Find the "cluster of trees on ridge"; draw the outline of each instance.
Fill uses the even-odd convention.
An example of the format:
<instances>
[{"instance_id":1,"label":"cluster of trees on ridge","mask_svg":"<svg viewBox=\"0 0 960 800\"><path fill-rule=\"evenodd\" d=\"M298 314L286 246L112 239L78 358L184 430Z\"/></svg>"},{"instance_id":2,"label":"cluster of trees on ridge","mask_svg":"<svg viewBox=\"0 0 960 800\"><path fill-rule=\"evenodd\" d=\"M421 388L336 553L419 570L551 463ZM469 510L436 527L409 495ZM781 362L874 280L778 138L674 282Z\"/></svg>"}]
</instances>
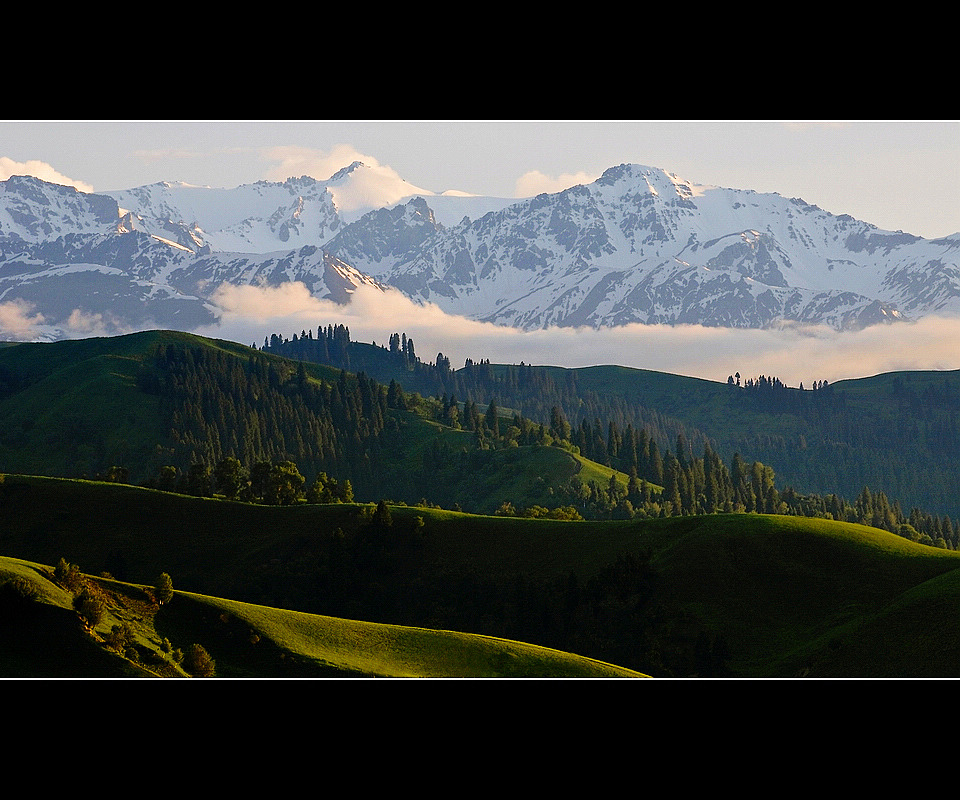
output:
<instances>
[{"instance_id":1,"label":"cluster of trees on ridge","mask_svg":"<svg viewBox=\"0 0 960 800\"><path fill-rule=\"evenodd\" d=\"M629 424L622 430L614 420L572 426L558 407L551 408L549 424L538 423L518 414L504 415L492 399L484 409L472 400L460 401L454 396L427 397L405 391L396 380L386 387L361 373L352 377L342 369L335 380L308 379L303 362L280 361L252 354L246 360L215 349L168 343L160 347L140 378L141 388L160 395L181 464L162 464L146 484L206 497L215 494L232 499L279 505L297 502L349 502L355 495L452 505L435 490L481 472L498 452L526 446L558 446L628 474L630 480L584 481L577 476L552 489L548 503L519 498L503 504L497 513L564 518L625 519L738 511L816 516L865 523L941 547L958 547L958 530L950 519L913 510L906 515L880 491L864 490L853 504L836 495L801 495L790 489L778 490L773 469L758 461L747 463L736 453L726 464L705 440L698 456L682 432L677 434L674 449L661 449L654 434ZM402 412L412 413L472 434L467 445L437 439L423 452L422 465L404 499L385 465L389 452L403 444ZM116 467L100 477L127 482L125 470ZM349 334L330 329L329 341L344 346Z\"/></svg>"},{"instance_id":2,"label":"cluster of trees on ridge","mask_svg":"<svg viewBox=\"0 0 960 800\"><path fill-rule=\"evenodd\" d=\"M944 374L932 382L904 373L871 402L849 402L847 388L816 379L807 390L792 389L774 376L741 379L732 377L727 396L708 402L719 402L732 416L745 412L758 415L758 423L746 429L713 429L709 435L642 402L642 398L619 391L602 392L585 386L574 370L559 370L522 364L490 366L489 360L467 360L461 369L452 370L449 358L439 353L434 363L425 363L416 354L412 340L404 334L392 334L388 344L379 346L350 341L349 329L341 325L300 332L289 339L274 334L264 339L263 351L371 375L387 384L393 375L408 390L432 397L451 396L483 405L493 398L500 406L517 410L527 418L548 424L554 405L578 426L581 420L613 422L623 431L628 424L648 431L662 448L670 447L681 432L699 454L707 441L729 457L734 451L767 464L775 464L784 481L810 492L854 497L864 486L881 487L892 497L909 498L911 504L942 514L960 515L956 486L960 483L960 460L955 459L960 437L960 374ZM604 463L596 452L582 451L585 456Z\"/></svg>"},{"instance_id":3,"label":"cluster of trees on ridge","mask_svg":"<svg viewBox=\"0 0 960 800\"><path fill-rule=\"evenodd\" d=\"M104 646L134 663L154 669L177 665L189 675L196 677L214 677L216 664L214 660L202 645L194 642L184 650L173 646L168 638L161 639L155 648L148 646L138 639L129 623L123 620L112 625L106 633L98 634L94 631L106 618L110 603L106 593L100 583L83 574L78 565L61 557L52 570L45 570L45 576L71 596L73 608L86 633L102 641ZM28 619L42 593L36 583L20 577L0 582L0 619ZM156 579L152 587L144 587L137 600L140 610L152 615L161 606L171 601L174 596L172 579L168 573L162 572ZM184 674L162 669L168 674ZM101 577L112 577L105 573Z\"/></svg>"},{"instance_id":4,"label":"cluster of trees on ridge","mask_svg":"<svg viewBox=\"0 0 960 800\"><path fill-rule=\"evenodd\" d=\"M349 327L342 325L319 326L316 333L304 330L288 340L274 333L265 339L260 350L294 360L322 364L347 371L375 376L392 372L407 392L425 397L452 398L484 408L492 399L501 407L515 409L526 419L549 424L553 410L557 408L568 419L600 420L614 422L622 431L629 424L646 431L664 446L682 433L698 451L707 440L705 435L663 415L657 410L626 402L615 396L606 396L579 386L576 373L568 370L560 379L544 369L525 364L504 366L496 371L488 359L466 360L463 368L454 370L448 357L439 352L434 363L423 362L416 354L414 340L403 333L391 334L387 347L367 346L351 341ZM380 377L381 382L389 384L390 378ZM592 460L603 461L585 453Z\"/></svg>"},{"instance_id":5,"label":"cluster of trees on ridge","mask_svg":"<svg viewBox=\"0 0 960 800\"><path fill-rule=\"evenodd\" d=\"M559 503L590 517L664 516L725 511L751 511L823 517L872 525L924 543L954 549L960 546L960 527L946 515L931 514L913 506L907 514L881 490L870 490L864 483L853 503L834 493L802 495L789 488L777 490L773 470L758 459L746 464L736 452L726 466L705 436L642 406L632 409L615 398L605 404L593 393L578 390L574 371L565 371L566 387L544 370L522 364L495 372L488 361L466 361L464 369L454 370L441 352L432 366L417 358L412 338L394 333L381 351L418 386L433 386L439 391L432 397L406 392L394 378L387 392L387 407L429 413L445 425L474 432L476 449L535 444L569 447L587 458L631 475L627 486L613 480L606 486L572 480L556 494ZM767 411L802 413L820 420L823 426L844 427L844 434L858 439L850 419L842 416L847 400L825 381L813 381L813 391L790 390L777 378L761 376L743 381L744 402ZM351 348L349 329L333 325L286 339L275 334L265 339L263 351L346 369L370 356ZM506 396L526 408L535 408L547 424L516 412L511 419L502 419L494 396ZM922 399L924 408L952 409L949 387L944 397L931 397L929 388ZM586 410L578 426L567 423L562 402ZM956 417L930 417L933 431L940 425L956 425ZM449 462L452 454L437 445L435 462ZM611 411L604 424L599 416L589 417L589 409ZM670 436L677 443L673 452L657 444ZM783 454L784 448L773 442L767 450ZM503 513L531 513L531 509L506 509ZM871 438L862 432L859 441Z\"/></svg>"},{"instance_id":6,"label":"cluster of trees on ridge","mask_svg":"<svg viewBox=\"0 0 960 800\"><path fill-rule=\"evenodd\" d=\"M225 456L212 467L202 463L193 463L185 473L170 465L162 466L158 473L144 482L147 487L199 497L218 497L229 500L268 505L290 505L302 502L317 504L354 502L353 486L349 479L338 480L321 471L309 486L295 463L287 460L272 463L259 460L248 468L233 456ZM113 468L98 477L108 482L127 482L125 470Z\"/></svg>"}]
</instances>

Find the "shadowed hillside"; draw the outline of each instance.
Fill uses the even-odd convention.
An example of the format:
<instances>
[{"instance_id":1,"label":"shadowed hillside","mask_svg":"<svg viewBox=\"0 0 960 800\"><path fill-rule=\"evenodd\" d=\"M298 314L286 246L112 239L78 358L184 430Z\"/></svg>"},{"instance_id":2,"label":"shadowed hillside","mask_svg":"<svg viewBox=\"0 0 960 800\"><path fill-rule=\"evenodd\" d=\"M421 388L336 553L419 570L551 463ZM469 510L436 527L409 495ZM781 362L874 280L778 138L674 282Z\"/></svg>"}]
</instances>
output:
<instances>
[{"instance_id":1,"label":"shadowed hillside","mask_svg":"<svg viewBox=\"0 0 960 800\"><path fill-rule=\"evenodd\" d=\"M658 676L953 676L960 640L953 612L959 554L918 544L873 528L823 520L749 514L717 515L645 521L562 521L471 515L426 508L346 504L270 507L195 498L118 485L7 476L6 484L22 487L4 496L2 549L13 556L45 564L65 558L94 575L106 570L121 580L150 585L160 572L170 573L179 591L329 617L480 634L553 648Z\"/></svg>"}]
</instances>

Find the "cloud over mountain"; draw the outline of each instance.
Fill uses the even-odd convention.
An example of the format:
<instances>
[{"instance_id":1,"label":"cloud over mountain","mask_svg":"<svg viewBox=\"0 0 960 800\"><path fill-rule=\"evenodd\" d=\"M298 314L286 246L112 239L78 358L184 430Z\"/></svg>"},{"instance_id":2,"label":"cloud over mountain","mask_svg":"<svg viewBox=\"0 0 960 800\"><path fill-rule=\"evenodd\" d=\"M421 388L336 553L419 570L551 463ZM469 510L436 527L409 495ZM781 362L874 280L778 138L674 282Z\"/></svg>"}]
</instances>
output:
<instances>
[{"instance_id":1,"label":"cloud over mountain","mask_svg":"<svg viewBox=\"0 0 960 800\"><path fill-rule=\"evenodd\" d=\"M778 329L748 330L695 325L629 325L613 328L555 327L526 331L448 314L434 304L416 304L396 290L382 291L370 286L359 287L346 306L315 297L300 283L275 287L223 286L215 296L222 312L217 324L197 330L201 334L259 346L272 333L285 337L333 324L348 327L354 340L386 344L391 333L402 332L415 340L420 358L431 362L442 352L456 369L467 359L573 367L610 364L668 372L723 382L729 374L776 376L790 386L811 385L813 381L857 377L904 369L959 369L955 343L960 340L960 319L931 316L910 324L870 326L857 331L839 332L827 326L786 326Z\"/></svg>"},{"instance_id":2,"label":"cloud over mountain","mask_svg":"<svg viewBox=\"0 0 960 800\"><path fill-rule=\"evenodd\" d=\"M73 187L83 192L94 192L93 187L87 183L69 178L61 173L50 164L37 160L30 160L26 162L18 162L6 157L0 156L0 181L4 181L13 176L23 175L35 177L48 182Z\"/></svg>"},{"instance_id":3,"label":"cloud over mountain","mask_svg":"<svg viewBox=\"0 0 960 800\"><path fill-rule=\"evenodd\" d=\"M246 343L340 321L358 338L379 341L401 330L422 341L417 352L442 351L454 362L482 358L568 365L615 363L722 379L731 372L775 374L783 380L832 379L851 370L954 365L939 335L960 313L960 237L926 240L825 211L796 198L698 185L660 169L628 164L610 168L599 179L522 200L433 194L407 184L395 171L372 160L352 163L323 180L312 177L359 153L341 147L331 152L284 148L266 154L282 173L302 170L302 177L219 190L166 182L96 195L32 178L11 177L0 185L0 323L7 338L59 338L160 327L208 331ZM927 336L916 362L916 336Z\"/></svg>"}]
</instances>

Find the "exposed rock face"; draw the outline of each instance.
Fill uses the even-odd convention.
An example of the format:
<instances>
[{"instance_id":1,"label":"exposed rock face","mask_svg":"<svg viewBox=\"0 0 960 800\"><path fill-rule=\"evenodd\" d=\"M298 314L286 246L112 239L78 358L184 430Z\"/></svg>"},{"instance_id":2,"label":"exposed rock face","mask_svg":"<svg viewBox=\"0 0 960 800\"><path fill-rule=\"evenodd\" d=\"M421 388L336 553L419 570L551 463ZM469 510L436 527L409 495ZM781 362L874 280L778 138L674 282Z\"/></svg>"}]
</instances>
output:
<instances>
[{"instance_id":1,"label":"exposed rock face","mask_svg":"<svg viewBox=\"0 0 960 800\"><path fill-rule=\"evenodd\" d=\"M113 321L118 328L169 327L188 330L216 320L215 292L223 284L272 286L300 280L316 295L344 304L359 285L392 286L416 300L431 301L450 313L527 329L549 326L615 326L631 323L695 324L749 328L795 323L820 323L843 329L937 313L960 314L960 234L935 241L880 229L845 215L835 216L797 199L693 184L658 169L631 164L611 168L595 183L520 201L417 195L388 207L353 212L348 222L335 199L364 173L357 163L326 181L302 178L223 190L164 183L108 194L87 194L32 178L16 177L0 184L0 302L25 302L47 321L51 338L75 311Z\"/></svg>"}]
</instances>

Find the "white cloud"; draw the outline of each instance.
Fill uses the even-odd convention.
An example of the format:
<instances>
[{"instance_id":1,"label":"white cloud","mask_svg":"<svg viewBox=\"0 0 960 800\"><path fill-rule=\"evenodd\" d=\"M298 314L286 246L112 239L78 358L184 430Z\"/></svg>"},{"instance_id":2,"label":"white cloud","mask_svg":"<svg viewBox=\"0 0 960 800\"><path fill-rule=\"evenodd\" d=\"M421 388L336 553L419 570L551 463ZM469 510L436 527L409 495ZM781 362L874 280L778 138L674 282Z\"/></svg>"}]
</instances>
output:
<instances>
[{"instance_id":1,"label":"white cloud","mask_svg":"<svg viewBox=\"0 0 960 800\"><path fill-rule=\"evenodd\" d=\"M131 327L118 321L110 315L87 312L79 308L73 310L66 322L61 325L64 335L68 338L83 338L101 336L114 336L132 332ZM142 327L146 329L154 326L148 324Z\"/></svg>"},{"instance_id":2,"label":"white cloud","mask_svg":"<svg viewBox=\"0 0 960 800\"><path fill-rule=\"evenodd\" d=\"M130 333L136 330L150 330L158 327L153 321L144 321L137 327L133 327L109 314L91 313L78 308L74 309L66 319L55 320L38 313L34 313L34 304L18 298L13 300L0 302L0 341L50 341L58 339L74 339L103 336L115 336Z\"/></svg>"},{"instance_id":3,"label":"white cloud","mask_svg":"<svg viewBox=\"0 0 960 800\"><path fill-rule=\"evenodd\" d=\"M26 175L38 178L47 182L74 187L79 191L87 193L93 192L93 187L87 183L66 177L48 163L36 160L31 160L24 162L18 162L6 157L0 157L0 181L4 181L13 176Z\"/></svg>"},{"instance_id":4,"label":"white cloud","mask_svg":"<svg viewBox=\"0 0 960 800\"><path fill-rule=\"evenodd\" d=\"M18 299L0 303L0 340L7 341L30 341L36 338L45 320L42 314L32 314L34 305Z\"/></svg>"},{"instance_id":5,"label":"white cloud","mask_svg":"<svg viewBox=\"0 0 960 800\"><path fill-rule=\"evenodd\" d=\"M331 190L339 210L346 213L391 205L413 195L430 195L434 193L409 184L391 167L380 164L376 158L361 153L350 145L340 144L327 151L301 147L276 147L265 149L262 153L263 159L276 163L266 172L266 180L281 181L291 177L307 176L326 181L339 170L355 162L361 162L367 168L355 172L348 182Z\"/></svg>"},{"instance_id":6,"label":"white cloud","mask_svg":"<svg viewBox=\"0 0 960 800\"><path fill-rule=\"evenodd\" d=\"M286 337L329 325L347 325L354 341L385 343L394 331L414 339L416 352L422 361L432 362L442 352L457 369L466 359L572 367L611 364L674 373L722 382L738 370L743 377L773 376L792 386L810 386L814 380L837 380L908 369L959 369L960 361L956 343L960 338L960 319L927 318L918 322L876 326L859 331L839 333L825 327L785 328L778 330L749 330L695 326L639 325L603 329L565 328L525 331L449 315L433 304L418 305L395 290L384 292L372 287L359 287L347 306L313 297L303 284L288 284L273 288L223 286L215 299L224 312L218 326L197 332L206 335L258 346L273 333Z\"/></svg>"},{"instance_id":7,"label":"white cloud","mask_svg":"<svg viewBox=\"0 0 960 800\"><path fill-rule=\"evenodd\" d=\"M520 198L533 197L542 193L556 193L576 185L593 183L598 179L599 175L593 175L583 172L563 174L555 177L550 177L539 171L530 171L521 176L516 182L515 189L515 197Z\"/></svg>"},{"instance_id":8,"label":"white cloud","mask_svg":"<svg viewBox=\"0 0 960 800\"><path fill-rule=\"evenodd\" d=\"M362 154L350 145L338 143L329 152L312 148L293 146L279 146L264 149L261 154L264 160L275 163L267 171L265 176L267 180L282 181L290 177L310 176L320 180L327 180L340 169L356 161L360 161L371 167L379 167L379 163L374 157Z\"/></svg>"}]
</instances>

